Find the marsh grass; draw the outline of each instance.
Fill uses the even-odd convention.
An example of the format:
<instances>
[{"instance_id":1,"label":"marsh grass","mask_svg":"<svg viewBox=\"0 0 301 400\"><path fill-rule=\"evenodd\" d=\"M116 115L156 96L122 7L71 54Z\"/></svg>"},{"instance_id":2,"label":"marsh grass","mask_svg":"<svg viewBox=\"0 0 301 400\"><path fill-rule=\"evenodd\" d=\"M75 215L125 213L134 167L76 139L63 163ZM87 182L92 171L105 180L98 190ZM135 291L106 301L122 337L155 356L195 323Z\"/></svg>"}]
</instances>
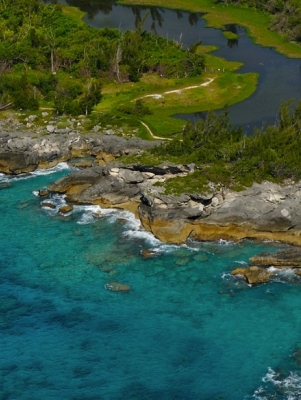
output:
<instances>
[{"instance_id":1,"label":"marsh grass","mask_svg":"<svg viewBox=\"0 0 301 400\"><path fill-rule=\"evenodd\" d=\"M236 34L232 32L228 31L223 31L223 35L226 39L230 40L234 40L239 38L239 35Z\"/></svg>"},{"instance_id":2,"label":"marsh grass","mask_svg":"<svg viewBox=\"0 0 301 400\"><path fill-rule=\"evenodd\" d=\"M114 113L120 120L125 119L129 120L129 116L123 115L121 111L123 107L130 104L134 105L137 100L142 100L152 113L137 119L146 124L154 135L165 138L179 138L186 121L171 117L176 114L192 113L220 109L228 105L234 104L247 98L256 90L258 75L254 73L240 74L236 72L243 64L236 62L230 62L209 53L216 49L212 46L199 46L198 51L205 54L206 72L200 77L177 79L168 79L152 74L144 75L140 81L135 83L131 82L122 84L112 83L104 85L102 102L94 109L99 113ZM149 139L150 135L140 122L138 136ZM212 79L211 83L206 86L200 86ZM131 117L132 123L135 118Z\"/></svg>"},{"instance_id":3,"label":"marsh grass","mask_svg":"<svg viewBox=\"0 0 301 400\"><path fill-rule=\"evenodd\" d=\"M78 24L85 24L85 22L83 20L84 17L86 13L80 10L79 8L75 7L62 5L62 9L64 13L73 18L77 21Z\"/></svg>"}]
</instances>

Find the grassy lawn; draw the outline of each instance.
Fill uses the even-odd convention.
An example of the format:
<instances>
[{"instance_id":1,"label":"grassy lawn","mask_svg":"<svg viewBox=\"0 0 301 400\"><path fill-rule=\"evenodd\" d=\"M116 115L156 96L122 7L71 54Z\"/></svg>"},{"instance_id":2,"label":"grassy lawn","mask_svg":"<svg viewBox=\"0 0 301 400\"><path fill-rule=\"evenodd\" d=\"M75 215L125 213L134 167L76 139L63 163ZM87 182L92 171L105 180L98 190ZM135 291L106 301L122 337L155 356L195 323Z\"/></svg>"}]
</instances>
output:
<instances>
[{"instance_id":1,"label":"grassy lawn","mask_svg":"<svg viewBox=\"0 0 301 400\"><path fill-rule=\"evenodd\" d=\"M96 107L96 111L101 113L108 112L114 113L122 119L121 107L130 104L134 105L136 100L141 99L150 110L151 114L138 119L146 124L154 135L166 138L175 137L182 132L185 121L177 118L172 118L172 115L198 112L219 109L239 102L249 97L256 89L258 76L254 73L242 74L234 72L240 67L241 63L228 61L207 53L215 48L201 46L199 51L206 53L206 72L200 77L177 79L167 79L154 75L146 75L137 83L132 82L123 84L111 83L103 86L103 98L100 104ZM145 127L141 124L139 131L139 137L150 138ZM123 118L129 119L128 115Z\"/></svg>"},{"instance_id":2,"label":"grassy lawn","mask_svg":"<svg viewBox=\"0 0 301 400\"><path fill-rule=\"evenodd\" d=\"M241 7L230 5L217 4L212 0L165 0L163 4L161 0L123 0L119 2L124 4L149 5L167 8L185 10L193 12L205 12L204 18L206 19L210 27L223 28L225 24L236 23L246 28L256 43L269 47L274 47L277 51L290 57L301 58L301 46L294 43L287 43L281 35L268 29L270 22L270 17L262 12L248 8Z\"/></svg>"}]
</instances>

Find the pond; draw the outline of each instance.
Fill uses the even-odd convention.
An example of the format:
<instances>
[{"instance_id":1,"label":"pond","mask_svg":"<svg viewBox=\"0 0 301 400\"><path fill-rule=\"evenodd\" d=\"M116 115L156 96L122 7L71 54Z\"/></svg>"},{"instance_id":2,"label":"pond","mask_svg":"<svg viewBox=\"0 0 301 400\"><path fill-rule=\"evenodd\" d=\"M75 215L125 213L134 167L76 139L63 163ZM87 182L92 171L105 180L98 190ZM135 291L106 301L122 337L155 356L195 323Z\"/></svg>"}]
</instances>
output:
<instances>
[{"instance_id":1,"label":"pond","mask_svg":"<svg viewBox=\"0 0 301 400\"><path fill-rule=\"evenodd\" d=\"M156 7L127 6L101 1L86 2L82 0L62 0L61 3L78 7L87 13L86 22L95 28L112 27L123 30L134 29L145 16L144 28L154 32L161 36L179 41L188 46L200 40L205 45L214 45L220 48L212 54L231 60L245 63L239 71L240 73L251 72L256 72L260 75L256 92L246 100L229 108L229 113L232 123L242 125L247 132L251 132L254 126L259 126L263 123L271 124L275 123L281 102L292 99L299 102L301 91L301 59L290 59L278 53L273 49L259 46L254 44L251 38L247 36L246 30L236 25L231 25L226 28L239 34L238 40L227 40L220 30L206 27L206 22L200 14L176 10L172 10ZM183 114L176 116L188 120L194 121L202 117L203 113Z\"/></svg>"}]
</instances>

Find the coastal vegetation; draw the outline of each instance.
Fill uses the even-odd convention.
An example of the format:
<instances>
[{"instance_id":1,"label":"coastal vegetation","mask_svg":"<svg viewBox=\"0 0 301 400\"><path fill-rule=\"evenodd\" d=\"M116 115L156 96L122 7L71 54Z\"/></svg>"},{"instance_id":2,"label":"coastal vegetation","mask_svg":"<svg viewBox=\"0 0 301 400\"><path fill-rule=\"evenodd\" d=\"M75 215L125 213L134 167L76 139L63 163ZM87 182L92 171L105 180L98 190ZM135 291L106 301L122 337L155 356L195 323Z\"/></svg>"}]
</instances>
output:
<instances>
[{"instance_id":1,"label":"coastal vegetation","mask_svg":"<svg viewBox=\"0 0 301 400\"><path fill-rule=\"evenodd\" d=\"M52 108L56 115L68 115L90 114L94 108L97 113L96 119L114 120L114 124L129 125L138 130L138 135L151 139L150 132L165 137L182 133L183 121L169 117L173 114L215 109L241 101L249 96L256 90L257 74L241 74L233 73L242 65L213 57L210 53L214 48L207 48L197 43L185 49L181 42L163 38L145 31L143 26L146 15L139 22L136 30L123 32L116 29L95 29L88 26L81 20L82 14L77 9L56 4L42 4L36 0L25 1L20 0L13 2L0 2L1 41L0 46L0 109L33 110L40 108ZM135 107L136 101L147 109L148 113L137 114ZM210 88L205 84L211 81Z\"/></svg>"},{"instance_id":2,"label":"coastal vegetation","mask_svg":"<svg viewBox=\"0 0 301 400\"><path fill-rule=\"evenodd\" d=\"M146 154L137 156L128 160L129 162L139 161L144 164L159 164L165 160L186 164L194 163L196 168L194 173L182 178L171 180L164 184L167 193L178 194L185 192L196 192L201 191L211 183L218 184L225 188L230 188L234 190L241 190L255 182L259 183L265 180L273 182L295 181L301 179L301 170L300 166L301 154L301 101L294 110L289 102L284 102L280 108L276 124L256 129L252 136L245 135L241 128L231 125L226 108L220 116L214 113L208 113L206 117L195 124L188 123L184 128L182 140L175 140L164 143L150 150Z\"/></svg>"},{"instance_id":3,"label":"coastal vegetation","mask_svg":"<svg viewBox=\"0 0 301 400\"><path fill-rule=\"evenodd\" d=\"M292 41L301 42L301 5L299 0L270 0L263 2L260 0L217 0L216 2L226 5L233 4L241 5L261 10L273 16L272 17L269 27L273 30L278 32L285 37L288 41Z\"/></svg>"},{"instance_id":4,"label":"coastal vegetation","mask_svg":"<svg viewBox=\"0 0 301 400\"><path fill-rule=\"evenodd\" d=\"M83 23L58 4L41 5L37 0L25 2L19 0L11 3L2 2L0 6L1 35L0 60L1 83L0 81L1 101L0 107L11 105L15 108L36 109L41 101L45 100L53 103L55 111L60 114L64 113L77 114L91 112L94 105L98 104L101 98L101 88L103 83L114 81L120 84L127 82L138 82L144 73L157 74L164 78L179 78L200 76L204 69L204 55L197 51L197 45L185 50L180 43L158 37L143 30L143 23L134 31L121 32L116 29L94 29Z\"/></svg>"},{"instance_id":5,"label":"coastal vegetation","mask_svg":"<svg viewBox=\"0 0 301 400\"><path fill-rule=\"evenodd\" d=\"M166 187L167 192L173 193L205 186L212 182L238 190L257 181L268 180L279 182L288 179L301 179L300 152L301 104L292 111L290 103L284 103L280 109L277 123L272 126L264 126L256 130L252 136L246 136L242 129L231 125L228 117L227 106L243 100L255 92L258 76L254 74L240 74L236 72L242 64L215 57L210 53L216 48L204 46L199 42L186 49L180 41L170 40L145 31L143 27L147 13L139 19L136 30L98 29L91 28L82 21L82 14L77 9L55 4L42 4L37 0L4 2L0 4L1 41L0 46L0 109L12 108L32 111L44 107L51 108L56 115L89 115L93 123L128 126L140 137L154 140L159 134L161 139L168 139L152 150L137 158L140 162L157 163L166 160L197 165L195 173L176 182L169 182ZM257 14L261 29L271 26L272 14L276 17L285 12L287 5L280 1L276 5L270 1L263 8L256 2L203 0L199 7L214 7L214 18L218 21L220 14L225 15L223 28L228 39L235 40L236 34L231 27L232 19L248 15L247 23ZM213 110L222 108L226 110L220 115L210 112L195 124L184 124L183 120L172 118L174 114ZM297 39L297 22L289 37L273 32L273 38L281 38L285 44L289 40ZM297 7L297 3L293 1L288 3Z\"/></svg>"}]
</instances>

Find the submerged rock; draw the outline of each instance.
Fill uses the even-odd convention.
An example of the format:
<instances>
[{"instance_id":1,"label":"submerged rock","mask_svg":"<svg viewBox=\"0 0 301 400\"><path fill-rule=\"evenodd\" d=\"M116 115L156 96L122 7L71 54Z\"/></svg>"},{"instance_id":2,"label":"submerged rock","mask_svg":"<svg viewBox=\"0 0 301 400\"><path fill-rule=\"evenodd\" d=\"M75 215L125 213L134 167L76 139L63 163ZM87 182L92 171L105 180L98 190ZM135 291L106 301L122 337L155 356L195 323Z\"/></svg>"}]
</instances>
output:
<instances>
[{"instance_id":1,"label":"submerged rock","mask_svg":"<svg viewBox=\"0 0 301 400\"><path fill-rule=\"evenodd\" d=\"M10 182L2 182L4 183L0 183L0 190L3 189L4 189L8 188L12 186Z\"/></svg>"},{"instance_id":2,"label":"submerged rock","mask_svg":"<svg viewBox=\"0 0 301 400\"><path fill-rule=\"evenodd\" d=\"M129 285L121 283L115 281L111 281L105 285L105 289L110 291L117 292L127 292L131 290L131 288Z\"/></svg>"},{"instance_id":3,"label":"submerged rock","mask_svg":"<svg viewBox=\"0 0 301 400\"><path fill-rule=\"evenodd\" d=\"M154 251L147 249L143 249L142 251L141 249L141 254L144 259L149 259L154 257L157 256L157 253Z\"/></svg>"}]
</instances>

